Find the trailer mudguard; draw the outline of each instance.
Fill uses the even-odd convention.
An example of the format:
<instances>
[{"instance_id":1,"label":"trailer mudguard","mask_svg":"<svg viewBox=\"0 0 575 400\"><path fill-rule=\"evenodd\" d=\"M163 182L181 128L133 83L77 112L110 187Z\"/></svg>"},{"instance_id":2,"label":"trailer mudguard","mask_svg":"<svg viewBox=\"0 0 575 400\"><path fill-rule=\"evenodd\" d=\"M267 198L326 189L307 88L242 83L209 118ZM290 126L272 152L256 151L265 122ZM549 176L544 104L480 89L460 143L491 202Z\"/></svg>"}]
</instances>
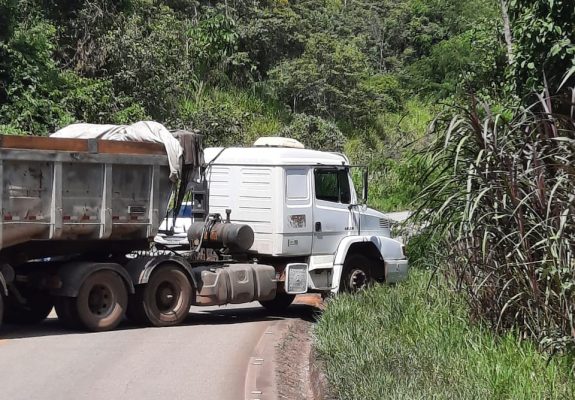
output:
<instances>
[{"instance_id":1,"label":"trailer mudguard","mask_svg":"<svg viewBox=\"0 0 575 400\"><path fill-rule=\"evenodd\" d=\"M87 277L93 273L102 270L111 270L117 273L121 276L127 287L129 293L135 293L134 285L130 276L126 270L121 265L114 263L79 262L78 262L73 262L62 265L58 270L58 275L61 280L62 284L59 289L53 289L50 293L56 296L77 297L81 286Z\"/></svg>"},{"instance_id":2,"label":"trailer mudguard","mask_svg":"<svg viewBox=\"0 0 575 400\"><path fill-rule=\"evenodd\" d=\"M390 263L396 263L397 260L401 260L407 265L403 251L403 246L399 241L387 237L366 235L364 236L349 236L341 240L335 255L333 268L332 289L332 293L338 293L344 263L350 249L353 244L360 243L364 243L372 245L380 255L386 266ZM383 272L387 275L386 271Z\"/></svg>"},{"instance_id":3,"label":"trailer mudguard","mask_svg":"<svg viewBox=\"0 0 575 400\"><path fill-rule=\"evenodd\" d=\"M162 255L160 256L147 256L139 257L129 262L125 267L129 274L131 281L135 285L139 285L146 284L148 281L155 268L163 264L175 263L181 267L186 273L196 288L198 287L197 282L193 273L191 265L184 258L171 255Z\"/></svg>"}]
</instances>

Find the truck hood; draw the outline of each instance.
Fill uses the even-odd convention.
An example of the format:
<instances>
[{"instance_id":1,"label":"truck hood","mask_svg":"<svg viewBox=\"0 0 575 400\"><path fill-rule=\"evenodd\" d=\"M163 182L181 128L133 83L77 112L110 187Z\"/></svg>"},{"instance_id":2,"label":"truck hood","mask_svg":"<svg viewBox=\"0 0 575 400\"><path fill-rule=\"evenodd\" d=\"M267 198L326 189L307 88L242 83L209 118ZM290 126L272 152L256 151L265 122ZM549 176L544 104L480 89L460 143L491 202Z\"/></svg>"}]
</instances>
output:
<instances>
[{"instance_id":1,"label":"truck hood","mask_svg":"<svg viewBox=\"0 0 575 400\"><path fill-rule=\"evenodd\" d=\"M385 214L371 208L368 208L364 211L360 211L360 225L361 233L364 234L364 233L375 234L385 236L390 236L390 229L391 223Z\"/></svg>"}]
</instances>

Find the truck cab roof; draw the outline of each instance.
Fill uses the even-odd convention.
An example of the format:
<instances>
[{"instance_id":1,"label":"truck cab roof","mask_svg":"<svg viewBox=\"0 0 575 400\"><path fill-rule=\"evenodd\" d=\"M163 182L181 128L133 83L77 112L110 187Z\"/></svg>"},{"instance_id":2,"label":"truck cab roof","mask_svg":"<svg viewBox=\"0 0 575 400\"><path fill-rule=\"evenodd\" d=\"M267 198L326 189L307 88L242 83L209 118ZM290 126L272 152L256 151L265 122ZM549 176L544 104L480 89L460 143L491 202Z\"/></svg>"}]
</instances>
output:
<instances>
[{"instance_id":1,"label":"truck cab roof","mask_svg":"<svg viewBox=\"0 0 575 400\"><path fill-rule=\"evenodd\" d=\"M307 149L276 147L232 147L228 148L220 147L206 148L204 154L206 163L230 165L260 165L273 166L296 165L306 165L311 166L315 165L344 166L349 165L349 161L345 155L338 153L326 152Z\"/></svg>"}]
</instances>

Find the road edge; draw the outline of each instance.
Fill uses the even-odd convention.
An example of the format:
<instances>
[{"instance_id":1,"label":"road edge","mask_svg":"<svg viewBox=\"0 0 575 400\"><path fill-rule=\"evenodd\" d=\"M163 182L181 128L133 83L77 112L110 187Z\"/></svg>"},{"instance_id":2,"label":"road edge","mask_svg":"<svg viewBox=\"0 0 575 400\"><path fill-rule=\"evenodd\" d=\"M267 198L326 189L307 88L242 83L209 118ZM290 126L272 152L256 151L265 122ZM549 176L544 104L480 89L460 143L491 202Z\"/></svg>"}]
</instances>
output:
<instances>
[{"instance_id":1,"label":"road edge","mask_svg":"<svg viewBox=\"0 0 575 400\"><path fill-rule=\"evenodd\" d=\"M329 392L329 387L328 383L327 378L324 371L324 362L320 359L315 347L312 342L311 350L309 354L309 374L310 386L313 396L313 400L326 400L330 399Z\"/></svg>"},{"instance_id":2,"label":"road edge","mask_svg":"<svg viewBox=\"0 0 575 400\"><path fill-rule=\"evenodd\" d=\"M276 348L289 326L289 321L277 321L266 327L258 342L253 350L247 366L244 387L244 400L277 400L278 396L276 376Z\"/></svg>"}]
</instances>

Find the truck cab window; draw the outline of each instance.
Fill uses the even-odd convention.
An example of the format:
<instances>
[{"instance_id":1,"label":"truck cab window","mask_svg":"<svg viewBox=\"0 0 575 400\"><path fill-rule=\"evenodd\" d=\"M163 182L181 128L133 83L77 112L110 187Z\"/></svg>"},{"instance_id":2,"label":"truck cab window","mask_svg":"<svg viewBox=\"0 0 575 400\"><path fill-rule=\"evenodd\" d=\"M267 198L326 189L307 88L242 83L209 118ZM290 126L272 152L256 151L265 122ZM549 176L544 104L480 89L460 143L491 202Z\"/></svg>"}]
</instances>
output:
<instances>
[{"instance_id":1,"label":"truck cab window","mask_svg":"<svg viewBox=\"0 0 575 400\"><path fill-rule=\"evenodd\" d=\"M315 181L315 188L316 198L319 200L349 204L351 200L350 186L347 172L346 170L326 169L317 169L314 171Z\"/></svg>"}]
</instances>

